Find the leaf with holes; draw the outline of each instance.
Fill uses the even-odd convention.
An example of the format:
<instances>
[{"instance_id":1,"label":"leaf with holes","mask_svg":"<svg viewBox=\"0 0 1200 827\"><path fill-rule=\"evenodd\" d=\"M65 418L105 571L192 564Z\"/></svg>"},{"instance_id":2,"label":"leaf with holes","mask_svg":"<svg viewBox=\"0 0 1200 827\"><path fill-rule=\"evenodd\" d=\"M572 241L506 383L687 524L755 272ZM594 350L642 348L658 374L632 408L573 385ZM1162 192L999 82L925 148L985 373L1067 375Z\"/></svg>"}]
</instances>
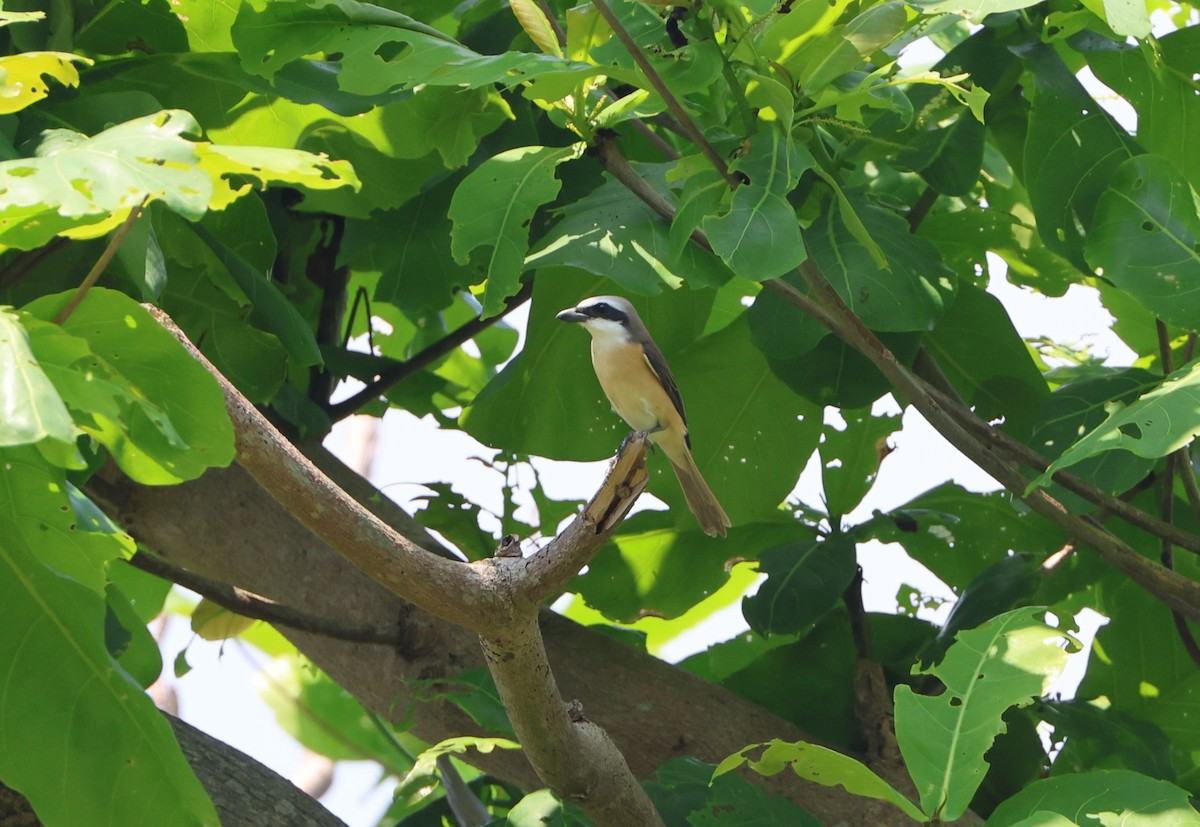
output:
<instances>
[{"instance_id":1,"label":"leaf with holes","mask_svg":"<svg viewBox=\"0 0 1200 827\"><path fill-rule=\"evenodd\" d=\"M713 775L715 779L746 764L758 774L770 777L789 767L801 778L827 786L841 786L851 794L885 801L894 805L915 821L926 822L925 816L916 806L870 769L855 759L823 746L802 742L789 743L777 739L763 744L753 744L728 757L718 765ZM749 758L747 754L765 746L766 750L756 759Z\"/></svg>"},{"instance_id":2,"label":"leaf with holes","mask_svg":"<svg viewBox=\"0 0 1200 827\"><path fill-rule=\"evenodd\" d=\"M491 248L482 269L487 281L483 302L483 316L493 316L504 308L504 300L518 292L519 280L529 248L529 226L535 211L558 195L561 183L555 176L556 166L578 155L577 147L555 147L533 146L508 150L487 160L474 170L459 184L450 203L449 216L454 224L451 234L453 257L460 263L466 263L475 249L481 247Z\"/></svg>"},{"instance_id":3,"label":"leaf with holes","mask_svg":"<svg viewBox=\"0 0 1200 827\"><path fill-rule=\"evenodd\" d=\"M1188 182L1168 160L1157 156L1143 155L1128 159L1117 169L1097 205L1094 222L1085 247L1085 256L1097 273L1133 296L1147 308L1168 322L1191 328L1200 316L1200 218L1197 214L1197 200Z\"/></svg>"},{"instance_id":4,"label":"leaf with holes","mask_svg":"<svg viewBox=\"0 0 1200 827\"><path fill-rule=\"evenodd\" d=\"M1054 473L1090 457L1115 449L1124 449L1146 459L1165 456L1189 443L1196 434L1200 434L1200 360L1174 372L1158 387L1144 394L1135 402L1127 406L1113 405L1106 420L1068 448L1029 486L1029 490L1047 484Z\"/></svg>"},{"instance_id":5,"label":"leaf with holes","mask_svg":"<svg viewBox=\"0 0 1200 827\"><path fill-rule=\"evenodd\" d=\"M78 87L79 75L75 62L91 66L92 60L68 53L52 52L27 52L22 54L0 57L0 115L11 114L47 97L50 88L44 79L49 76L64 86Z\"/></svg>"},{"instance_id":6,"label":"leaf with holes","mask_svg":"<svg viewBox=\"0 0 1200 827\"><path fill-rule=\"evenodd\" d=\"M783 275L804 260L806 254L796 214L786 197L796 185L801 174L816 163L807 149L800 148L777 129L771 128L763 131L751 141L749 152L735 164L735 170L749 177L749 183L741 184L734 193L728 211L719 216L705 218L702 223L714 250L736 274L751 280L760 281Z\"/></svg>"},{"instance_id":7,"label":"leaf with holes","mask_svg":"<svg viewBox=\"0 0 1200 827\"><path fill-rule=\"evenodd\" d=\"M1068 653L1063 644L1078 648L1070 634L1045 624L1046 608L1028 607L1004 613L976 629L960 633L943 661L927 672L941 680L947 690L939 696L919 696L906 684L895 689L896 738L926 813L937 813L948 823L964 814L989 767L984 757L998 734L1006 730L1001 716L1011 707L1027 705L1043 693L1065 667Z\"/></svg>"}]
</instances>

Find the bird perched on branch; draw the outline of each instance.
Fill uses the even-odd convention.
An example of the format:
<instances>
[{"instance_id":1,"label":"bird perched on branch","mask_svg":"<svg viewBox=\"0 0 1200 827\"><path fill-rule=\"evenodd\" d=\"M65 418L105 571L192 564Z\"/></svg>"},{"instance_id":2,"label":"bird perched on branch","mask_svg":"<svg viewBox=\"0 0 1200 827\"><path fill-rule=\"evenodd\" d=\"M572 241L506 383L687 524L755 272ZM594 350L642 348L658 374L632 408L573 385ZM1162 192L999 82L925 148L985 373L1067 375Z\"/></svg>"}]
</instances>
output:
<instances>
[{"instance_id":1,"label":"bird perched on branch","mask_svg":"<svg viewBox=\"0 0 1200 827\"><path fill-rule=\"evenodd\" d=\"M661 448L670 462L681 485L688 505L703 531L710 536L725 536L731 522L704 479L692 456L683 402L665 359L631 304L623 298L612 296L591 297L557 314L558 320L582 324L592 335L591 353L593 365L602 388L616 413L634 429L646 433L650 441Z\"/></svg>"}]
</instances>

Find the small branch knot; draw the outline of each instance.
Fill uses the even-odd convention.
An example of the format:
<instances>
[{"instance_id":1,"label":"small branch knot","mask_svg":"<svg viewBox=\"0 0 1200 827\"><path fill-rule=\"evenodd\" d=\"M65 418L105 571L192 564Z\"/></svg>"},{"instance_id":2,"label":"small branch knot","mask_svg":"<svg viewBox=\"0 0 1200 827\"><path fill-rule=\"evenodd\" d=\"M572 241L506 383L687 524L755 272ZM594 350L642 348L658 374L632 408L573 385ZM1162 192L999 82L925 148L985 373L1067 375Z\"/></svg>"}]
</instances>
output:
<instances>
[{"instance_id":1,"label":"small branch knot","mask_svg":"<svg viewBox=\"0 0 1200 827\"><path fill-rule=\"evenodd\" d=\"M494 557L503 558L518 558L522 557L519 536L512 534L506 534L501 539L494 553Z\"/></svg>"},{"instance_id":2,"label":"small branch knot","mask_svg":"<svg viewBox=\"0 0 1200 827\"><path fill-rule=\"evenodd\" d=\"M577 699L573 699L567 706L567 713L572 723L579 723L588 722L589 720L584 713L582 703Z\"/></svg>"}]
</instances>

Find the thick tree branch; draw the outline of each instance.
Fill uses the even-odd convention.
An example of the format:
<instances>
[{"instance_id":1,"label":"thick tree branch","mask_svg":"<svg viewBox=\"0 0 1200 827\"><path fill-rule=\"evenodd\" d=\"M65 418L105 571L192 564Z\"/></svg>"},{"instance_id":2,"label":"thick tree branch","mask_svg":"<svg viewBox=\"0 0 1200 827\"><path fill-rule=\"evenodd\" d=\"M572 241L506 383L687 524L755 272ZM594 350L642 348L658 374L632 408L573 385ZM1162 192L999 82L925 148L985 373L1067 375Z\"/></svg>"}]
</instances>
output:
<instances>
[{"instance_id":1,"label":"thick tree branch","mask_svg":"<svg viewBox=\"0 0 1200 827\"><path fill-rule=\"evenodd\" d=\"M367 624L400 623L400 643L396 647L350 643L282 627L280 631L367 708L385 719L403 723L415 735L431 743L466 734L486 735L461 709L446 700L428 700L429 681L450 680L462 671L484 666L478 636L405 602L375 582L302 524L239 467L212 469L198 480L175 486L144 486L133 483L110 464L88 482L86 492L142 544L178 565L318 615ZM545 610L541 617L541 630L563 697L584 700L588 717L608 731L638 778L649 778L664 761L685 754L714 764L750 743L778 739L822 741L732 692ZM862 827L897 823L890 806L782 773L770 778L753 777L777 794L786 795L825 822ZM466 759L482 769L529 790L541 785L522 751L496 750L489 754L469 753ZM377 491L363 486L361 497L386 523L402 527L413 519ZM326 453L319 464L338 480L353 475Z\"/></svg>"},{"instance_id":2,"label":"thick tree branch","mask_svg":"<svg viewBox=\"0 0 1200 827\"><path fill-rule=\"evenodd\" d=\"M501 319L508 313L527 301L532 296L532 281L526 281L518 292L506 300L504 311L492 317L473 319L407 359L395 362L382 370L376 380L350 397L326 408L326 412L332 421L338 421L356 412L363 406L384 394L387 390L451 352Z\"/></svg>"},{"instance_id":3,"label":"thick tree branch","mask_svg":"<svg viewBox=\"0 0 1200 827\"><path fill-rule=\"evenodd\" d=\"M386 625L355 624L312 615L290 606L279 604L239 588L196 574L148 553L140 551L127 561L131 566L189 589L227 610L241 616L345 641L394 645L399 643L399 631L396 624Z\"/></svg>"}]
</instances>

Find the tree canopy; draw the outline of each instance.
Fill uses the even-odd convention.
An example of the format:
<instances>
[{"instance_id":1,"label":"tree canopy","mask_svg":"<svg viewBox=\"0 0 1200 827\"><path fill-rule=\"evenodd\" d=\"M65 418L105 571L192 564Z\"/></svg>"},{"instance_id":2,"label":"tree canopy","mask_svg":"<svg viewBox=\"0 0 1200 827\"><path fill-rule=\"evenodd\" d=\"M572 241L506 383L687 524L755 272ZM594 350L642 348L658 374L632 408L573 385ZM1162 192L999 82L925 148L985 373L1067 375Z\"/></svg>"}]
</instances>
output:
<instances>
[{"instance_id":1,"label":"tree canopy","mask_svg":"<svg viewBox=\"0 0 1200 827\"><path fill-rule=\"evenodd\" d=\"M1200 430L1200 151L1200 30L1194 5L1158 0L752 0L697 3L359 0L66 0L0 9L0 652L0 801L52 825L272 823L329 823L245 761L161 715L144 692L165 667L145 624L165 609L188 612L203 637L239 636L271 655L279 721L308 748L337 760L368 757L401 783L385 824L670 824L1200 824L1200 645L1200 488L1189 443ZM665 460L611 413L591 375L585 338L554 315L597 293L629 297L667 358L686 403L696 462L733 522L727 539L701 533ZM440 478L415 516L401 510L319 446L335 422L398 408L490 445L507 483L497 534L480 527L480 508ZM949 482L866 518L849 518L872 487L900 421L875 404L890 393L1004 487L978 494ZM1075 285L1096 293L1137 363L1116 368L1075 343L1023 339L987 284L997 278L1052 297ZM907 600L894 615L864 610L856 547L877 540L923 565L957 596L943 626L921 619ZM529 470L531 459L598 460L618 455L589 502L555 500ZM738 601L751 630L672 666L656 657L658 645ZM1087 608L1105 617L1074 699L1045 695L1078 644L1073 618ZM821 504L790 498L812 457L820 459ZM1090 75L1132 110L1120 123L1106 108ZM204 597L195 607L167 601L173 581ZM668 506L627 515L644 489ZM523 346L507 315L528 306ZM576 597L561 614L544 608L566 592Z\"/></svg>"}]
</instances>

